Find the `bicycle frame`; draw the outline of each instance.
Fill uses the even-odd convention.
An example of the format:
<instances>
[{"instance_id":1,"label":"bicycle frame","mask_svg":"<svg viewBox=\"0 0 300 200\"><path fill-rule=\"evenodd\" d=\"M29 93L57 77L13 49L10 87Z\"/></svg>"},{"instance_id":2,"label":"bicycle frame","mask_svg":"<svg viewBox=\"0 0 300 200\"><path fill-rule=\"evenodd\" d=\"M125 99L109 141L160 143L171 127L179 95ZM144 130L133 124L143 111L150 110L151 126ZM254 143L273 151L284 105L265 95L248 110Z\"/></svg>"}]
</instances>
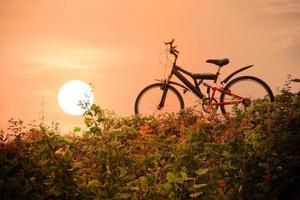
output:
<instances>
[{"instance_id":1,"label":"bicycle frame","mask_svg":"<svg viewBox=\"0 0 300 200\"><path fill-rule=\"evenodd\" d=\"M224 90L221 86L220 88L212 86L206 83L202 83L204 79L199 79L195 78L193 74L176 65L176 58L171 71L171 72L168 77L165 81L165 84L173 84L181 87L185 89L185 90L189 90L193 92L196 96L202 99L206 98L204 94L202 92L199 86L201 84L205 86L209 89L212 89L212 93L211 96L208 96L209 100L209 103L210 107L216 106L227 105L241 103L246 99L242 97L232 93L231 94L231 91ZM235 98L236 100L237 101L223 102L213 103L213 101L216 91L221 92L219 93L224 93ZM161 101L159 105L159 108L163 108L167 93L167 87L164 88L164 90ZM170 80L174 74L184 85L181 84L176 82L170 81ZM183 74L185 74L192 78L194 82L194 84L189 81ZM220 73L219 74L220 67L218 71L216 74L216 80L213 80L216 82L217 79ZM248 66L244 68L248 68L251 66Z\"/></svg>"},{"instance_id":2,"label":"bicycle frame","mask_svg":"<svg viewBox=\"0 0 300 200\"><path fill-rule=\"evenodd\" d=\"M200 87L199 86L203 80L199 82L196 81L200 81L199 80L195 78L191 72L189 72L178 66L176 64L177 57L175 57L171 72L165 82L166 85L170 84L174 84L184 88L186 90L191 90L195 95L201 99L205 98L205 96L201 91ZM164 88L164 90L159 106L159 108L163 108L167 93L167 87ZM170 80L174 74L184 85L174 82L170 81ZM187 75L193 79L194 83L194 84L190 82L187 78L182 75L182 73L186 74ZM187 87L183 86L186 85Z\"/></svg>"},{"instance_id":3,"label":"bicycle frame","mask_svg":"<svg viewBox=\"0 0 300 200\"><path fill-rule=\"evenodd\" d=\"M211 88L213 91L211 96L209 100L209 104L211 107L214 106L229 105L234 104L241 103L246 99L242 97L235 94L231 93L231 91L224 90L223 88L219 88L212 86L209 85L205 83L202 84L206 86L206 87ZM236 101L224 102L212 103L213 98L214 100L215 92L217 91L221 93L224 93L230 96L232 96L237 99Z\"/></svg>"},{"instance_id":4,"label":"bicycle frame","mask_svg":"<svg viewBox=\"0 0 300 200\"><path fill-rule=\"evenodd\" d=\"M202 99L206 96L201 92L200 86L199 88L200 83L204 80L200 81L199 79L194 78L192 73L187 71L180 67L176 65L173 65L172 70L169 76L169 80L172 76L173 75L174 75L186 86L184 86L180 85L183 87L190 90L194 93L201 99ZM186 77L181 74L183 73L187 75L193 79L194 83L194 84L189 81ZM184 87L187 86L187 87L188 88ZM201 82L196 82L199 81Z\"/></svg>"}]
</instances>

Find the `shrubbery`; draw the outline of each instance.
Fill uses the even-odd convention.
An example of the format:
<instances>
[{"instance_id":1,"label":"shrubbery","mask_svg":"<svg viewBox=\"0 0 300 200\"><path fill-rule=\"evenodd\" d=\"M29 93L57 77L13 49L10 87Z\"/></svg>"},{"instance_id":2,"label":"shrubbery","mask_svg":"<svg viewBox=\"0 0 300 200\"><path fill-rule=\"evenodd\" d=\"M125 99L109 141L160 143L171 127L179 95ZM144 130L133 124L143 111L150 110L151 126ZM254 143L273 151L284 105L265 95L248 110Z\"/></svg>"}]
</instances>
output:
<instances>
[{"instance_id":1,"label":"shrubbery","mask_svg":"<svg viewBox=\"0 0 300 200\"><path fill-rule=\"evenodd\" d=\"M236 110L236 116L226 116L212 115L206 118L194 114L192 110L184 110L178 115L165 115L158 118L134 116L123 118L103 110L94 104L85 114L84 119L88 130L83 132L81 136L61 136L55 128L42 125L28 127L24 127L21 121L10 121L11 126L9 131L1 131L0 156L0 189L1 199L300 199L300 159L299 155L300 133L300 93L293 94L286 90L282 90L280 94L276 96L276 102L272 104L258 103L245 111ZM11 141L4 141L9 133Z\"/></svg>"}]
</instances>

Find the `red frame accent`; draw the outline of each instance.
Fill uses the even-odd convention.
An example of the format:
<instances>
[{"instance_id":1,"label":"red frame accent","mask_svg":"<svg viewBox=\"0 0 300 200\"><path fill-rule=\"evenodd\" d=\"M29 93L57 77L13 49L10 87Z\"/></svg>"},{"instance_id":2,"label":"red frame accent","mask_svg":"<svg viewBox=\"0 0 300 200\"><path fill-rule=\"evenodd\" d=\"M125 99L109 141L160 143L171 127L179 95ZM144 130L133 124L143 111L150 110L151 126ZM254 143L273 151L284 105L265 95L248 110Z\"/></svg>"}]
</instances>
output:
<instances>
[{"instance_id":1,"label":"red frame accent","mask_svg":"<svg viewBox=\"0 0 300 200\"><path fill-rule=\"evenodd\" d=\"M209 87L213 90L209 101L210 108L217 105L218 106L225 105L229 105L239 103L241 103L245 98L242 97L225 90L222 88L220 88L212 86L207 85L207 87ZM221 93L224 93L230 96L236 97L238 99L237 101L225 102L212 103L213 101L211 100L215 98L214 97L216 92L217 91Z\"/></svg>"}]
</instances>

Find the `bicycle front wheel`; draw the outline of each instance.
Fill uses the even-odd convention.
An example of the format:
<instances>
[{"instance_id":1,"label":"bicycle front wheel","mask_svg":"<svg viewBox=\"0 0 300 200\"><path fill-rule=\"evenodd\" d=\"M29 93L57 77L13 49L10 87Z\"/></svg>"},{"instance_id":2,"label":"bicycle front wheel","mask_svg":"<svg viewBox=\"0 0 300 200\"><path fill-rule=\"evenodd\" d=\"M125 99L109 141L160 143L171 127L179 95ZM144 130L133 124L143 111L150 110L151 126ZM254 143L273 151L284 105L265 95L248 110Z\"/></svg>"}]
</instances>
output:
<instances>
[{"instance_id":1,"label":"bicycle front wheel","mask_svg":"<svg viewBox=\"0 0 300 200\"><path fill-rule=\"evenodd\" d=\"M164 106L160 108L159 104L160 104L163 95L164 89L166 85L163 83L156 83L148 86L141 91L137 97L136 101L135 102L135 114L148 115L157 115L162 114L167 112L172 113L177 113L182 109L184 108L184 102L182 97L178 91L172 86L171 85L167 85L167 92L164 104Z\"/></svg>"},{"instance_id":2,"label":"bicycle front wheel","mask_svg":"<svg viewBox=\"0 0 300 200\"><path fill-rule=\"evenodd\" d=\"M274 102L274 97L272 91L268 85L262 80L252 76L242 76L234 79L227 84L224 88L225 92L221 93L220 100L220 107L223 114L229 113L233 112L234 108L239 109L243 109L250 106L254 102L259 100L264 101Z\"/></svg>"}]
</instances>

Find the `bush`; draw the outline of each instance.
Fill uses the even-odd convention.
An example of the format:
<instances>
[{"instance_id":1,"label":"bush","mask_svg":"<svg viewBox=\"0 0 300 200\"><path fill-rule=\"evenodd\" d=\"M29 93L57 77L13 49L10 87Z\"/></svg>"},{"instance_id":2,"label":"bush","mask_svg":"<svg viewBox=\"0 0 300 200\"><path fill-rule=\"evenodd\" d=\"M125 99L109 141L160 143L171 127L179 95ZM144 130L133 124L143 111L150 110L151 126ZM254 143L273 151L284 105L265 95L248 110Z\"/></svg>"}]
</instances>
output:
<instances>
[{"instance_id":1,"label":"bush","mask_svg":"<svg viewBox=\"0 0 300 200\"><path fill-rule=\"evenodd\" d=\"M43 125L24 127L23 122L11 120L9 130L1 131L0 156L0 192L3 199L184 199L299 199L300 171L299 149L300 137L300 93L293 94L287 90L282 90L280 94L276 96L276 102L271 104L258 102L245 111L240 111L234 116L223 116L214 115L207 118L197 116L190 110L186 110L177 115L168 114L158 118L150 117L133 116L125 118L119 117L94 105L83 115L88 129L81 137L71 136L61 136L57 129Z\"/></svg>"}]
</instances>

